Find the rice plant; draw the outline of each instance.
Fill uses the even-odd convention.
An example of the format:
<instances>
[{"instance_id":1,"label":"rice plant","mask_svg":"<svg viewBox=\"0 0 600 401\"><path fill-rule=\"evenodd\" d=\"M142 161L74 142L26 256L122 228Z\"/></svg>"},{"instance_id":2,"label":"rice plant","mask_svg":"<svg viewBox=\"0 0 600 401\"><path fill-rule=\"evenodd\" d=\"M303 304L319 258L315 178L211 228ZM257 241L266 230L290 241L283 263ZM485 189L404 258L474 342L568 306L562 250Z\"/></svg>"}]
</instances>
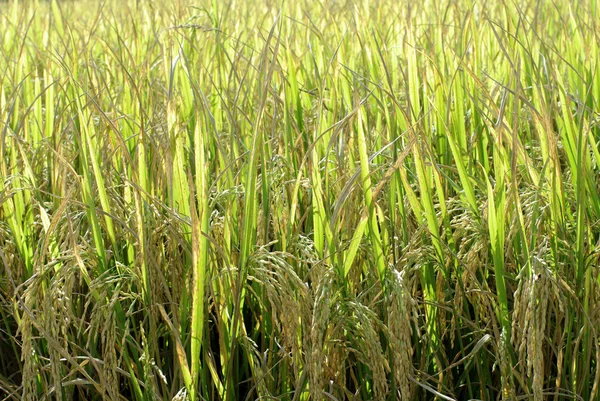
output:
<instances>
[{"instance_id":1,"label":"rice plant","mask_svg":"<svg viewBox=\"0 0 600 401\"><path fill-rule=\"evenodd\" d=\"M270 1L266 0L133 0L9 1L0 6L0 400L289 400L596 400L600 398L600 18L595 0L435 0L398 2L391 0Z\"/></svg>"}]
</instances>

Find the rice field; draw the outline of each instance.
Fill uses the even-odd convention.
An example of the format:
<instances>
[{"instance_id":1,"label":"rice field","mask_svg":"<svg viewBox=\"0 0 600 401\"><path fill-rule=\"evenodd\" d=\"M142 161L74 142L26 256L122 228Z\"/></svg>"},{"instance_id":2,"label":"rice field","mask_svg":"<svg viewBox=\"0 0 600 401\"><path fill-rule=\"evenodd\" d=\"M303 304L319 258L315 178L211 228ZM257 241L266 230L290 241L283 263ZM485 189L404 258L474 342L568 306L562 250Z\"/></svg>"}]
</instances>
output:
<instances>
[{"instance_id":1,"label":"rice field","mask_svg":"<svg viewBox=\"0 0 600 401\"><path fill-rule=\"evenodd\" d=\"M9 1L0 7L0 400L128 400L141 401L254 400L309 401L336 400L599 400L600 394L600 18L596 0L432 0L399 2L392 0L197 0Z\"/></svg>"}]
</instances>

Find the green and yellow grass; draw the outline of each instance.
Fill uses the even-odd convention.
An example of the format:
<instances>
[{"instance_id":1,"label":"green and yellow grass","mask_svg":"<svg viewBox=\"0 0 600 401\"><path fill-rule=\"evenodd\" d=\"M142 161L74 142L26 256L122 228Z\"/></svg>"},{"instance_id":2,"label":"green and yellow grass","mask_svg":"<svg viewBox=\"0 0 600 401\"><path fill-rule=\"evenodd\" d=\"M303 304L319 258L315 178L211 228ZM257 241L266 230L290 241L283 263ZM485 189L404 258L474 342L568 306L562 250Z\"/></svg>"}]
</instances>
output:
<instances>
[{"instance_id":1,"label":"green and yellow grass","mask_svg":"<svg viewBox=\"0 0 600 401\"><path fill-rule=\"evenodd\" d=\"M208 2L129 0L46 2L31 1L3 3L0 15L0 400L468 400L598 400L600 393L600 151L600 18L595 0L513 1L448 0L416 2L342 0L306 1L233 0Z\"/></svg>"}]
</instances>

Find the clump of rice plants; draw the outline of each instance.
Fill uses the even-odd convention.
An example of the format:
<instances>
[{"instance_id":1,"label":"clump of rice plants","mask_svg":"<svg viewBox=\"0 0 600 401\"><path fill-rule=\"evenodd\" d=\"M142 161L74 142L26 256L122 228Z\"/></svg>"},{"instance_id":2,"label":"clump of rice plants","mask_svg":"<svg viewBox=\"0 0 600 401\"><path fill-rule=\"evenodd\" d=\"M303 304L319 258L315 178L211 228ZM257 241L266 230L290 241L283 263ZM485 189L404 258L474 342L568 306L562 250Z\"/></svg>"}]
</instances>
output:
<instances>
[{"instance_id":1,"label":"clump of rice plants","mask_svg":"<svg viewBox=\"0 0 600 401\"><path fill-rule=\"evenodd\" d=\"M600 396L600 58L598 5L595 1L507 1L451 0L415 2L352 0L313 2L150 0L8 1L0 7L0 400L291 400L598 400Z\"/></svg>"}]
</instances>

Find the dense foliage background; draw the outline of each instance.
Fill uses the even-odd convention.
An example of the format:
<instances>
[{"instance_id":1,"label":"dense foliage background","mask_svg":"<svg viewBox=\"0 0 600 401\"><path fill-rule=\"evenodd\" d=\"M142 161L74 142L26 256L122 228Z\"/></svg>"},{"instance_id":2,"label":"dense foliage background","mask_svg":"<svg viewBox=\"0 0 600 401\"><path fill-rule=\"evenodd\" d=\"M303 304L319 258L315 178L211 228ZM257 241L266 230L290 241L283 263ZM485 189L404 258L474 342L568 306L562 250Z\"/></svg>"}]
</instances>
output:
<instances>
[{"instance_id":1,"label":"dense foliage background","mask_svg":"<svg viewBox=\"0 0 600 401\"><path fill-rule=\"evenodd\" d=\"M0 4L0 397L7 400L412 400L427 399L594 400L600 395L600 270L600 152L600 64L598 2L583 0L303 1L234 0L209 2L109 0L60 2L14 1Z\"/></svg>"}]
</instances>

